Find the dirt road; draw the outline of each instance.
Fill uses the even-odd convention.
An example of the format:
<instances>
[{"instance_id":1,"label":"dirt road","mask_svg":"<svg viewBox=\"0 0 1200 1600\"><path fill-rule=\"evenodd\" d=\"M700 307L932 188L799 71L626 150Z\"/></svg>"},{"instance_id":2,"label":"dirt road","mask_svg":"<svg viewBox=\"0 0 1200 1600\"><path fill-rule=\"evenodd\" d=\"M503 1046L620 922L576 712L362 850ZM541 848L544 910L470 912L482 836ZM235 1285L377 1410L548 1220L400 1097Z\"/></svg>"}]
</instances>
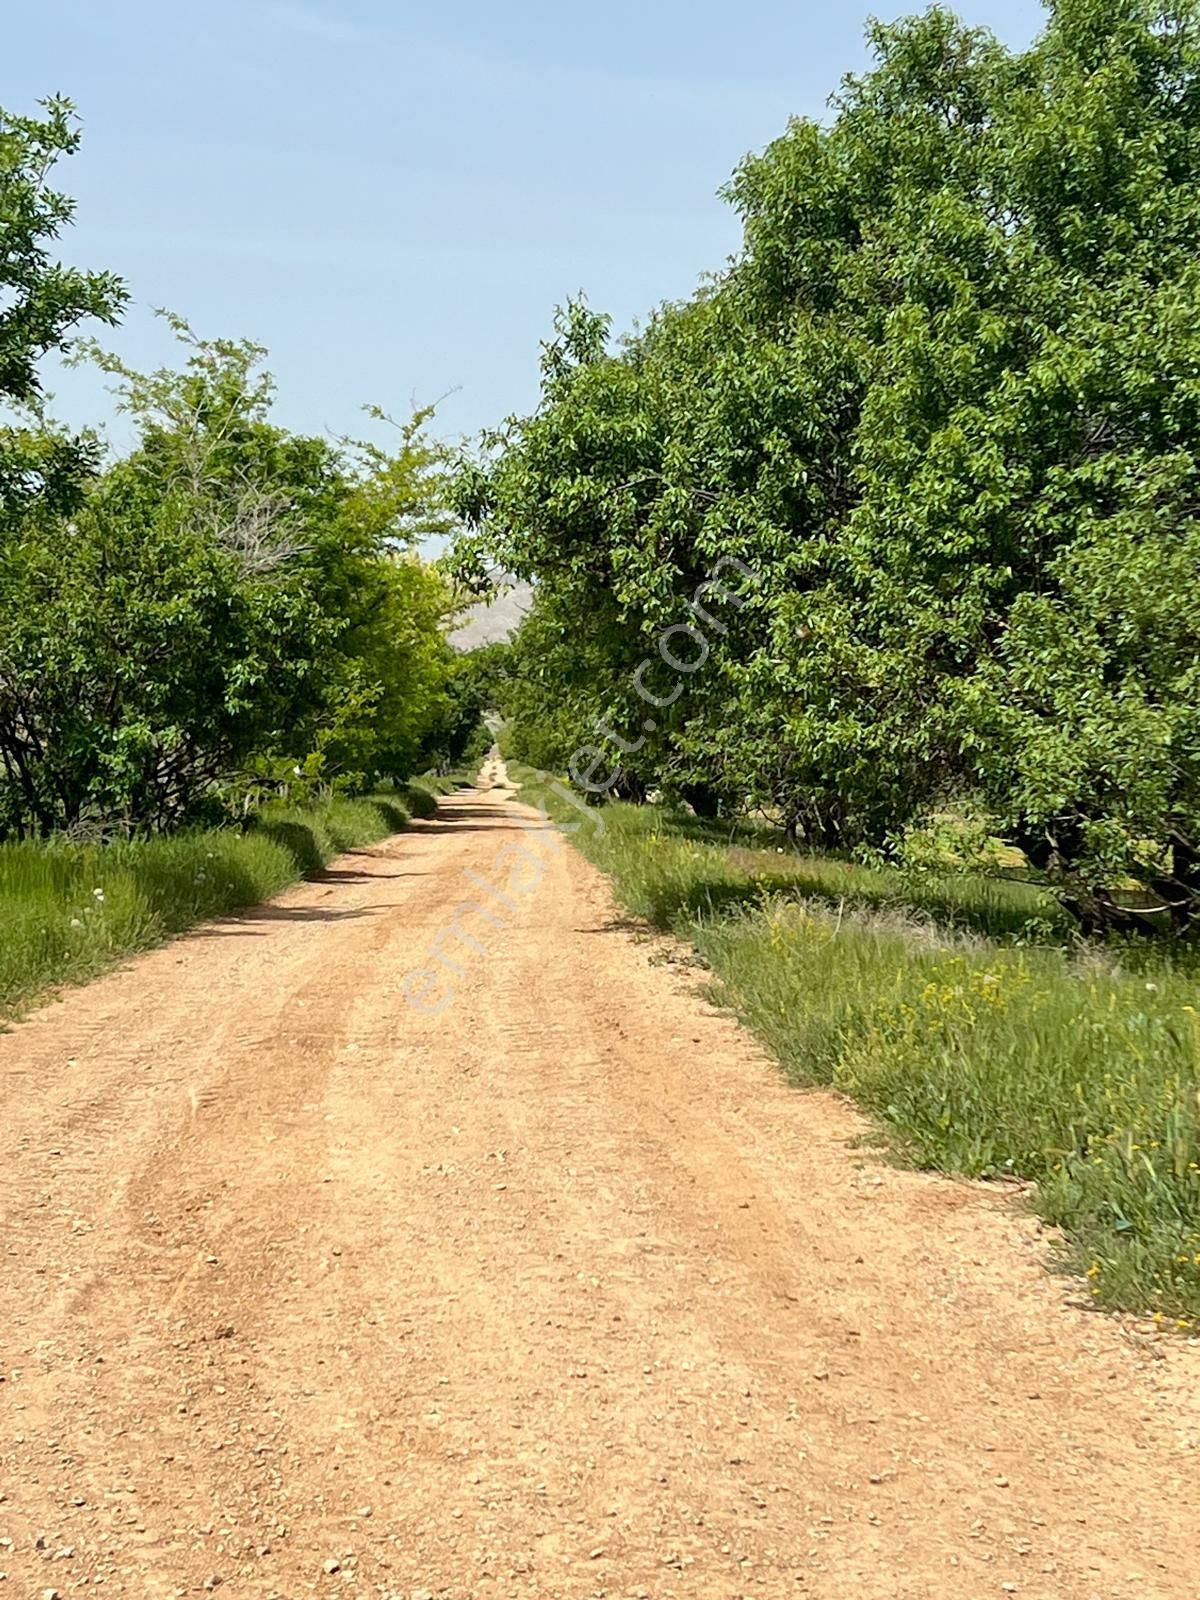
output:
<instances>
[{"instance_id":1,"label":"dirt road","mask_svg":"<svg viewBox=\"0 0 1200 1600\"><path fill-rule=\"evenodd\" d=\"M0 1600L50 1595L287 1597L797 1596L984 1600L989 1597L1195 1597L1199 1350L1142 1343L1077 1305L1078 1287L1048 1274L1035 1227L1003 1195L889 1169L852 1143L862 1126L834 1097L791 1091L731 1023L699 999L695 978L617 923L605 886L577 855L496 789L445 801L443 818L341 861L324 879L153 953L0 1037L4 1138L0 1315ZM458 907L484 893L469 872L507 888L492 921L471 912L472 945L445 935Z\"/></svg>"}]
</instances>

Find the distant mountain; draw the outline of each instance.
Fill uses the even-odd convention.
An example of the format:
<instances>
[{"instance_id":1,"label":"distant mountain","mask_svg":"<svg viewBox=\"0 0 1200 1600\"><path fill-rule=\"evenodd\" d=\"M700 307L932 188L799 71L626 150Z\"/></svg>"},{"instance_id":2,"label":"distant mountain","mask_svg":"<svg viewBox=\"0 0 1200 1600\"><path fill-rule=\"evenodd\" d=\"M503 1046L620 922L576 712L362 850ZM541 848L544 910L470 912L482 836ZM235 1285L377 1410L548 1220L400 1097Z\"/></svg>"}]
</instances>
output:
<instances>
[{"instance_id":1,"label":"distant mountain","mask_svg":"<svg viewBox=\"0 0 1200 1600\"><path fill-rule=\"evenodd\" d=\"M509 639L530 607L532 599L532 590L529 584L514 582L499 595L490 601L481 601L464 611L458 625L448 636L451 645L464 652L486 644Z\"/></svg>"}]
</instances>

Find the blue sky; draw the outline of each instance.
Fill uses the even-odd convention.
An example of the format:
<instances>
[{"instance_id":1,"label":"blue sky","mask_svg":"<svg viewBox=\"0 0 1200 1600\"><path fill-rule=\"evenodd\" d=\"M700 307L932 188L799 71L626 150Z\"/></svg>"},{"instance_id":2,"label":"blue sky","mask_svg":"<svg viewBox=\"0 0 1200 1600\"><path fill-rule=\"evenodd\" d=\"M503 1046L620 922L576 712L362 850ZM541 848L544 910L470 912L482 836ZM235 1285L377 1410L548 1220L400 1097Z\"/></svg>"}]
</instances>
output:
<instances>
[{"instance_id":1,"label":"blue sky","mask_svg":"<svg viewBox=\"0 0 1200 1600\"><path fill-rule=\"evenodd\" d=\"M14 9L6 19L0 104L21 111L51 91L70 95L84 117L85 148L57 173L79 207L63 256L124 274L136 300L123 328L108 341L135 365L171 360L170 339L149 308L167 304L205 334L248 335L269 346L280 389L279 420L304 431L354 431L369 400L396 413L454 390L439 412L444 434L468 433L534 401L538 340L547 334L554 305L581 288L623 328L661 299L683 296L738 245L736 219L715 193L741 156L781 132L790 113L819 116L842 74L866 64L858 5L749 0L611 0L594 8L535 0L419 7L382 0L102 0L54 0ZM1042 11L1029 0L963 0L962 14L1020 45L1040 28ZM59 413L75 423L105 421L112 405L94 374L51 374Z\"/></svg>"}]
</instances>

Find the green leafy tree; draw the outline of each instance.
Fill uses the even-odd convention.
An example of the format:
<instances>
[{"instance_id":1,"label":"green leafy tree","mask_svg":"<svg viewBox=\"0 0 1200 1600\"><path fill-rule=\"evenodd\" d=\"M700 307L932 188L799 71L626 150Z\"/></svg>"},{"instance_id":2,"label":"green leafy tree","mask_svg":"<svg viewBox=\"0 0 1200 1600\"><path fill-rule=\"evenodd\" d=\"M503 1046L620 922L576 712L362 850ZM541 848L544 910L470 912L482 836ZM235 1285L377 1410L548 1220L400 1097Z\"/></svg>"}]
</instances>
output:
<instances>
[{"instance_id":1,"label":"green leafy tree","mask_svg":"<svg viewBox=\"0 0 1200 1600\"><path fill-rule=\"evenodd\" d=\"M122 282L109 272L84 272L53 261L52 245L74 214L73 201L49 185L54 163L78 149L80 134L70 101L57 97L43 102L41 117L19 116L0 109L0 540L38 503L50 510L67 510L77 501L81 483L95 466L96 442L47 425L42 414L44 398L38 364L47 353L64 350L74 328L89 318L112 324L118 319L127 297Z\"/></svg>"},{"instance_id":2,"label":"green leafy tree","mask_svg":"<svg viewBox=\"0 0 1200 1600\"><path fill-rule=\"evenodd\" d=\"M1124 883L1187 923L1200 895L1200 790L1196 636L1187 599L1197 579L1200 175L1198 7L1137 0L1057 0L1042 39L1018 55L942 10L870 31L875 67L844 84L826 125L798 119L768 150L743 162L726 191L745 224L741 255L689 303L663 307L639 334L613 347L604 318L571 306L545 352L541 405L495 434L460 482L465 567L501 566L538 584L526 645L537 664L520 718L546 754L593 742L596 725L623 731L609 747L636 781L690 786L704 805L770 807L798 833L829 847L886 849L925 808L967 793L981 799L1036 863L1062 875L1087 921L1140 922ZM706 632L704 661L638 744L646 707L630 676L692 608L699 587L723 559L752 574L742 605Z\"/></svg>"},{"instance_id":3,"label":"green leafy tree","mask_svg":"<svg viewBox=\"0 0 1200 1600\"><path fill-rule=\"evenodd\" d=\"M273 386L262 368L263 350L247 342L203 341L173 318L188 355L183 367L143 376L100 354L139 430L139 448L97 480L74 515L29 521L9 555L0 655L7 714L0 718L0 755L8 780L0 796L0 826L18 832L87 827L129 831L173 826L220 804L239 783L290 782L354 787L418 760L424 730L434 724L452 664L442 625L452 606L445 583L405 552L418 531L438 519L438 451L422 442L423 417L406 426L396 453L290 435L270 420Z\"/></svg>"}]
</instances>

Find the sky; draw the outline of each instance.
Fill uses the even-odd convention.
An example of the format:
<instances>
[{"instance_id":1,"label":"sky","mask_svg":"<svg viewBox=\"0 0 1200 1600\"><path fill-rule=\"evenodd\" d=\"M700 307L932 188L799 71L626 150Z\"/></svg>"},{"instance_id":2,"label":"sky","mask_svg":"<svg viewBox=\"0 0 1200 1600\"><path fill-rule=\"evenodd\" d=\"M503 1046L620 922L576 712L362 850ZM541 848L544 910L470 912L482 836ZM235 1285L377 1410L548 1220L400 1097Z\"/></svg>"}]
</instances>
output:
<instances>
[{"instance_id":1,"label":"sky","mask_svg":"<svg viewBox=\"0 0 1200 1600\"><path fill-rule=\"evenodd\" d=\"M76 221L60 244L64 260L121 273L135 299L122 327L103 338L135 367L173 362L172 339L151 308L181 312L203 336L251 337L267 346L280 389L276 420L301 432L370 432L360 407L374 403L395 415L439 398L438 431L465 437L536 401L538 342L549 334L554 306L581 290L623 330L662 300L684 297L738 247L738 219L717 193L742 156L782 133L791 114L821 117L842 75L868 65L859 0L785 4L783 0L612 0L587 8L564 0L461 0L439 7L370 0L48 0L8 11L0 73L0 106L25 113L50 92L69 95L83 118L84 148L57 169L55 183L77 199ZM57 414L77 425L111 420L113 401L95 372L48 372ZM1021 46L1040 29L1043 12L1030 0L960 0L959 12ZM119 421L108 429L115 446L124 442Z\"/></svg>"}]
</instances>

